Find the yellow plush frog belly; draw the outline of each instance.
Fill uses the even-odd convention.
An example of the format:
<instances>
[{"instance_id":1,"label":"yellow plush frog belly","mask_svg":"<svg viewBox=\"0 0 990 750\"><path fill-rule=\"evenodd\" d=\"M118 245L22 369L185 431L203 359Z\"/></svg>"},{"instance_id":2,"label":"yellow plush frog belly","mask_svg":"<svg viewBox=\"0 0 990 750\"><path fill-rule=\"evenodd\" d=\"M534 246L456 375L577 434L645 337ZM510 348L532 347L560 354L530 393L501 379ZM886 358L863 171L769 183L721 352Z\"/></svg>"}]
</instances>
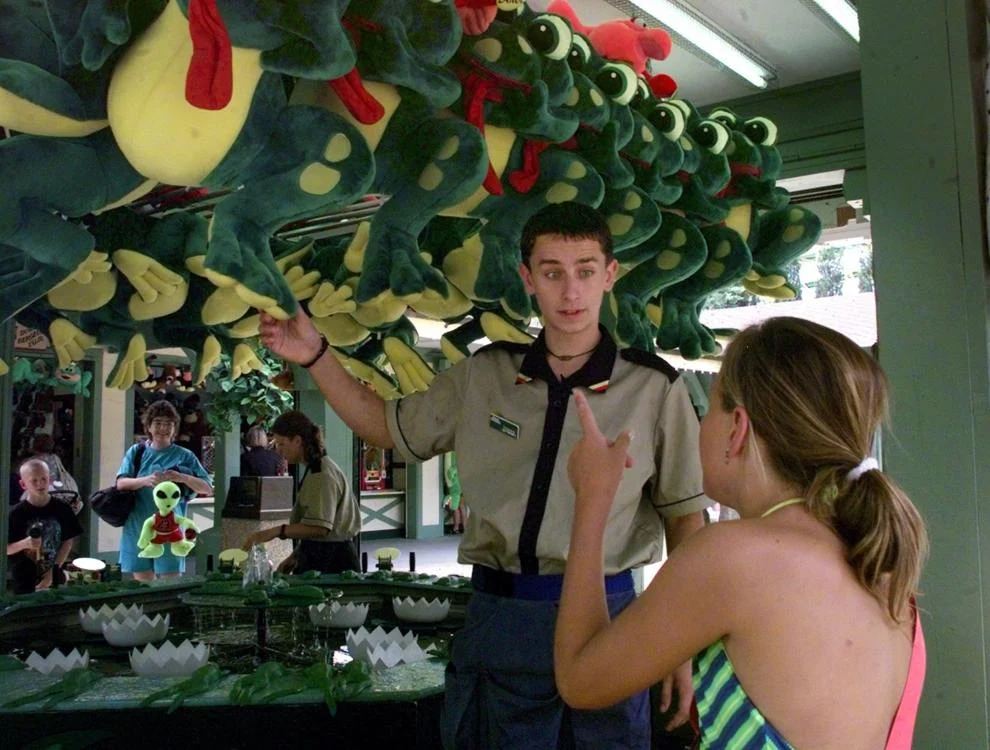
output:
<instances>
[{"instance_id":1,"label":"yellow plush frog belly","mask_svg":"<svg viewBox=\"0 0 990 750\"><path fill-rule=\"evenodd\" d=\"M234 47L232 53L234 90L231 100L222 110L198 109L187 102L185 93L186 77L193 51L187 19L173 0L154 23L127 52L115 68L108 92L108 118L117 143L128 160L140 174L167 184L180 185L198 185L212 172L231 149L247 117L262 70L259 50Z\"/></svg>"}]
</instances>

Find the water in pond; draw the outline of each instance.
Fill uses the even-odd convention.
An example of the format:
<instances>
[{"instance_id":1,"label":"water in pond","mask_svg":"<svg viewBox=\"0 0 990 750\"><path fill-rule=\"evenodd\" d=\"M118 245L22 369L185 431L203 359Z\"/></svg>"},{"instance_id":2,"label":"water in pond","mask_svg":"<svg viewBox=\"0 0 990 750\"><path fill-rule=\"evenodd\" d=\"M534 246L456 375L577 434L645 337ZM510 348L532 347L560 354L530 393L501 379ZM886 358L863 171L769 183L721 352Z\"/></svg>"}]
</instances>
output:
<instances>
[{"instance_id":1,"label":"water in pond","mask_svg":"<svg viewBox=\"0 0 990 750\"><path fill-rule=\"evenodd\" d=\"M166 639L177 645L186 639L210 644L212 661L233 673L251 673L262 660L275 660L288 665L308 665L321 658L340 665L350 660L345 644L346 630L315 626L310 621L307 607L301 606L261 609L181 605L157 612L145 612L150 616L167 613L170 617L170 627ZM64 654L75 648L89 652L91 667L107 675L130 673L129 648L110 646L102 636L84 632L76 620L73 625L24 631L15 638L0 639L0 652L24 659L34 650L44 656L57 646ZM399 623L402 630L415 630L423 649L430 645L445 651L452 631L440 625L413 626ZM365 626L370 629L379 624L387 630L398 624L370 616ZM260 638L265 647L258 647Z\"/></svg>"}]
</instances>

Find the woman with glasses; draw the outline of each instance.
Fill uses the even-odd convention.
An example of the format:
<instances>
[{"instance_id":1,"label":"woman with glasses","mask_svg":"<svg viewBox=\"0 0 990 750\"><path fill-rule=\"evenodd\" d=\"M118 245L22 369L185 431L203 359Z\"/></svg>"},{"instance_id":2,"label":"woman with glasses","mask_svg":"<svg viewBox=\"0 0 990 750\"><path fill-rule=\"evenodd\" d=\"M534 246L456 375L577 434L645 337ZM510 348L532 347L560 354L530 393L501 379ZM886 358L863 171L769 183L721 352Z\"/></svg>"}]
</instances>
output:
<instances>
[{"instance_id":1,"label":"woman with glasses","mask_svg":"<svg viewBox=\"0 0 990 750\"><path fill-rule=\"evenodd\" d=\"M174 555L167 544L163 554L156 559L140 558L137 544L144 522L157 511L151 489L160 482L171 481L183 487L184 497L178 509L184 514L186 500L194 494L211 494L213 489L206 470L192 452L174 443L180 419L178 412L172 404L162 399L150 404L142 416L142 421L149 439L131 446L125 454L118 472L116 487L121 490L137 490L137 501L122 530L119 558L122 572L132 574L136 580L150 581L156 577L168 577L180 575L185 570L185 559Z\"/></svg>"}]
</instances>

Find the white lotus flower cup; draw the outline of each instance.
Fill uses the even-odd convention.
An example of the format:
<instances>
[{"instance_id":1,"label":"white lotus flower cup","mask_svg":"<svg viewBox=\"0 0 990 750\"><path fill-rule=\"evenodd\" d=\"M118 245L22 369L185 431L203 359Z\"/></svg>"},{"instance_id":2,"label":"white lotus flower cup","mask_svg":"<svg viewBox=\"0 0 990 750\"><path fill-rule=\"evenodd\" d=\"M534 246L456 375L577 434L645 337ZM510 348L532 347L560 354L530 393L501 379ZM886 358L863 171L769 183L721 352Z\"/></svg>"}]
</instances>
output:
<instances>
[{"instance_id":1,"label":"white lotus flower cup","mask_svg":"<svg viewBox=\"0 0 990 750\"><path fill-rule=\"evenodd\" d=\"M43 658L39 653L32 651L24 662L31 669L45 675L60 676L73 669L89 667L89 653L85 650L81 655L75 647L69 654L64 654L56 648Z\"/></svg>"},{"instance_id":2,"label":"white lotus flower cup","mask_svg":"<svg viewBox=\"0 0 990 750\"><path fill-rule=\"evenodd\" d=\"M449 613L450 607L450 599L438 599L428 600L424 598L420 599L393 597L392 602L394 612L399 619L409 622L424 623L430 623L439 622L445 619Z\"/></svg>"},{"instance_id":3,"label":"white lotus flower cup","mask_svg":"<svg viewBox=\"0 0 990 750\"><path fill-rule=\"evenodd\" d=\"M402 664L409 664L425 660L428 656L416 642L405 647L393 642L386 647L379 646L374 648L366 655L365 659L373 669L387 669Z\"/></svg>"},{"instance_id":4,"label":"white lotus flower cup","mask_svg":"<svg viewBox=\"0 0 990 750\"><path fill-rule=\"evenodd\" d=\"M345 604L335 601L309 606L309 616L313 625L320 627L347 628L356 628L362 626L366 619L369 609L369 604L349 602Z\"/></svg>"},{"instance_id":5,"label":"white lotus flower cup","mask_svg":"<svg viewBox=\"0 0 990 750\"><path fill-rule=\"evenodd\" d=\"M139 619L143 613L143 606L135 604L127 607L120 603L112 609L104 603L98 610L90 607L85 610L79 609L80 624L86 633L101 635L103 623L114 620L121 621L127 619Z\"/></svg>"},{"instance_id":6,"label":"white lotus flower cup","mask_svg":"<svg viewBox=\"0 0 990 750\"><path fill-rule=\"evenodd\" d=\"M167 634L170 624L170 617L167 613L164 617L157 615L153 618L144 615L136 619L129 618L121 621L111 621L103 624L102 629L104 637L110 645L121 647L141 646L149 643L163 640Z\"/></svg>"},{"instance_id":7,"label":"white lotus flower cup","mask_svg":"<svg viewBox=\"0 0 990 750\"><path fill-rule=\"evenodd\" d=\"M187 676L208 662L210 651L209 646L204 643L192 644L187 638L177 647L170 641L165 641L159 648L149 643L142 649L134 648L130 653L131 668L137 674L143 676L172 676L176 677Z\"/></svg>"},{"instance_id":8,"label":"white lotus flower cup","mask_svg":"<svg viewBox=\"0 0 990 750\"><path fill-rule=\"evenodd\" d=\"M376 668L388 668L401 663L411 663L425 659L427 655L419 646L415 634L411 632L403 633L397 627L387 632L379 626L370 632L362 627L355 630L348 630L345 639L351 656L367 663Z\"/></svg>"}]
</instances>

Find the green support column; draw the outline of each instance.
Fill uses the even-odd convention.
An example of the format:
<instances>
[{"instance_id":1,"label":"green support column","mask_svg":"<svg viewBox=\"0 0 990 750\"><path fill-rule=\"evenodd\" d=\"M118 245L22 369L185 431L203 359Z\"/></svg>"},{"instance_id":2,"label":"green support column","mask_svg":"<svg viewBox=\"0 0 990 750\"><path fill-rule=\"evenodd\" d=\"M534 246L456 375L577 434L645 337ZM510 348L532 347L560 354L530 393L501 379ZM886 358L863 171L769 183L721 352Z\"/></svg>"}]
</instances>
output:
<instances>
[{"instance_id":1,"label":"green support column","mask_svg":"<svg viewBox=\"0 0 990 750\"><path fill-rule=\"evenodd\" d=\"M928 642L928 672L914 744L918 748L990 748L988 677L990 538L990 409L988 405L988 309L984 174L987 113L983 93L986 32L986 5L958 0L907 3L897 0L870 0L858 4L862 34L861 52L868 181L873 230L880 358L893 386L893 437L885 440L885 466L919 506L928 523L933 548L922 582L921 611Z\"/></svg>"},{"instance_id":2,"label":"green support column","mask_svg":"<svg viewBox=\"0 0 990 750\"><path fill-rule=\"evenodd\" d=\"M299 390L299 409L321 428L328 456L352 479L352 469L354 461L353 434L347 426L327 404L322 394L317 390ZM297 387L300 387L300 378L296 377Z\"/></svg>"},{"instance_id":3,"label":"green support column","mask_svg":"<svg viewBox=\"0 0 990 750\"><path fill-rule=\"evenodd\" d=\"M0 491L0 547L5 549L8 542L8 513L10 505L8 476L11 470L10 441L12 430L12 394L13 382L12 373L8 372L5 376L0 376L0 435L5 436L0 441L0 474L4 483ZM0 357L8 367L13 368L14 321L9 320L0 325ZM7 557L5 553L0 560L0 581L7 581ZM6 585L0 591L0 599L6 598Z\"/></svg>"},{"instance_id":4,"label":"green support column","mask_svg":"<svg viewBox=\"0 0 990 750\"><path fill-rule=\"evenodd\" d=\"M444 488L442 455L425 462L416 464L411 463L406 465L406 497L405 520L407 538L420 539L437 538L443 536L443 504Z\"/></svg>"},{"instance_id":5,"label":"green support column","mask_svg":"<svg viewBox=\"0 0 990 750\"><path fill-rule=\"evenodd\" d=\"M222 513L226 500L226 494L229 487L229 477L240 475L240 457L241 447L239 423L221 435L216 436L213 471L214 492L213 515L213 526L200 534L194 552L196 563L196 573L202 575L207 571L207 556L212 555L215 562L222 549Z\"/></svg>"}]
</instances>

